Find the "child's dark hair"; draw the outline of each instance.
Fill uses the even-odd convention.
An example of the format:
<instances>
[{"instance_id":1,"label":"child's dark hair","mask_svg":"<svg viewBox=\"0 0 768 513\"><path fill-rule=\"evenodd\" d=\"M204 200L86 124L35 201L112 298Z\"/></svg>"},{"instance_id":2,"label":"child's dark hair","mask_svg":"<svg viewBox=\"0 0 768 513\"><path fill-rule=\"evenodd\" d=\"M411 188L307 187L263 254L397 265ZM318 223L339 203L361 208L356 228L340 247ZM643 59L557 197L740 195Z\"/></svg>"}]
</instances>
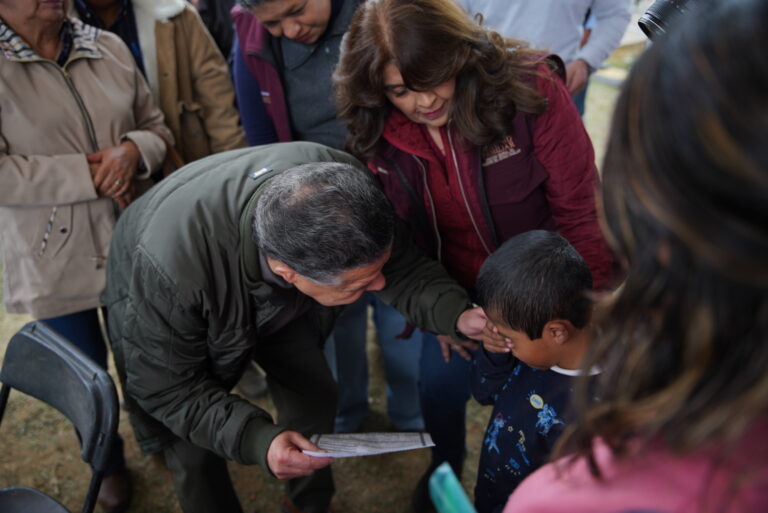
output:
<instances>
[{"instance_id":1,"label":"child's dark hair","mask_svg":"<svg viewBox=\"0 0 768 513\"><path fill-rule=\"evenodd\" d=\"M567 320L577 328L583 328L589 320L591 305L588 293L592 286L590 270L583 259L567 240L557 233L541 230L535 230L524 233L509 239L487 258L480 270L476 284L479 304L513 330L525 332L531 340L540 338L546 323L554 319Z\"/></svg>"}]
</instances>

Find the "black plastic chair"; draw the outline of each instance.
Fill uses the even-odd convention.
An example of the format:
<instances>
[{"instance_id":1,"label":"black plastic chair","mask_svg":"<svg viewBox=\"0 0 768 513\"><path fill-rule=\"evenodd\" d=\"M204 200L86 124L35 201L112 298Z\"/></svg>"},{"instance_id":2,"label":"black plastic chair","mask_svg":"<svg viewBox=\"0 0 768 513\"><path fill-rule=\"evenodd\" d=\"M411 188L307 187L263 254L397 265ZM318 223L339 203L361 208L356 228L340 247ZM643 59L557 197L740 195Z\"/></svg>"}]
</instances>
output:
<instances>
[{"instance_id":1,"label":"black plastic chair","mask_svg":"<svg viewBox=\"0 0 768 513\"><path fill-rule=\"evenodd\" d=\"M6 351L0 375L0 423L3 418L10 390L15 389L50 405L66 416L74 425L81 444L81 458L91 466L91 478L82 509L82 513L92 513L117 430L119 407L115 387L111 377L65 338L42 323L33 322L26 325L11 338ZM70 513L58 501L39 491L28 487L16 486L0 489L0 513L24 513Z\"/></svg>"}]
</instances>

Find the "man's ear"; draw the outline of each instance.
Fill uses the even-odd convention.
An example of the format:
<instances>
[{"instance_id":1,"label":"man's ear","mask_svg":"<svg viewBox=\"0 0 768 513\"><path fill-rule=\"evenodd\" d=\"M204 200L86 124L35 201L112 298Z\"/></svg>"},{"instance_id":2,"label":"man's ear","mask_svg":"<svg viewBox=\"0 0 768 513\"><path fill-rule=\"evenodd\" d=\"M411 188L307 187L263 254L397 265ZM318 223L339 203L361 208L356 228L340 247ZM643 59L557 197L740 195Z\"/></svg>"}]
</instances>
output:
<instances>
[{"instance_id":1,"label":"man's ear","mask_svg":"<svg viewBox=\"0 0 768 513\"><path fill-rule=\"evenodd\" d=\"M298 273L289 266L280 261L267 257L267 263L269 267L274 273L282 278L287 282L291 284L295 283L298 277Z\"/></svg>"},{"instance_id":2,"label":"man's ear","mask_svg":"<svg viewBox=\"0 0 768 513\"><path fill-rule=\"evenodd\" d=\"M556 319L546 323L543 332L543 337L547 340L560 345L566 343L570 338L573 331L573 327L569 321Z\"/></svg>"}]
</instances>

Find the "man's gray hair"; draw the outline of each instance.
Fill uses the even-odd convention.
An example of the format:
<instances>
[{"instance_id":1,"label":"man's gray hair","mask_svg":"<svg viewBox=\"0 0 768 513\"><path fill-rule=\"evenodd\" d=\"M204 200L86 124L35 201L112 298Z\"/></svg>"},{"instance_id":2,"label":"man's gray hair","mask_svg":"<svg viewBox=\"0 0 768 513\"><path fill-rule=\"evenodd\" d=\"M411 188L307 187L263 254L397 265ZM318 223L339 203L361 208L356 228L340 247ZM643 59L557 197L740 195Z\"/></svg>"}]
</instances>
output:
<instances>
[{"instance_id":1,"label":"man's gray hair","mask_svg":"<svg viewBox=\"0 0 768 513\"><path fill-rule=\"evenodd\" d=\"M287 265L304 277L321 284L336 284L339 275L349 270L373 263L391 247L394 233L394 214L391 206L372 176L347 164L331 162L305 164L286 170L270 179L264 186L253 213L253 235L256 243L262 253Z\"/></svg>"}]
</instances>

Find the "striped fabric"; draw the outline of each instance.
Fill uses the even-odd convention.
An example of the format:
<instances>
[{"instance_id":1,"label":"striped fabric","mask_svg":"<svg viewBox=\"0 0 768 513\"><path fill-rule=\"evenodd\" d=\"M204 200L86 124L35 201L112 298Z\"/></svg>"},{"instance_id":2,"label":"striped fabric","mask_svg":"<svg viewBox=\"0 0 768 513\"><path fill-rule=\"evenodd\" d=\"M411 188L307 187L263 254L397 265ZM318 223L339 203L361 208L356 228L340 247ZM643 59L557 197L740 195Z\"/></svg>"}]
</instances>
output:
<instances>
[{"instance_id":1,"label":"striped fabric","mask_svg":"<svg viewBox=\"0 0 768 513\"><path fill-rule=\"evenodd\" d=\"M65 41L68 33L72 35L72 49L70 57L100 58L101 54L96 45L99 29L92 26L83 24L79 19L66 19L59 36ZM42 59L18 34L0 19L0 50L8 61L36 61Z\"/></svg>"}]
</instances>

